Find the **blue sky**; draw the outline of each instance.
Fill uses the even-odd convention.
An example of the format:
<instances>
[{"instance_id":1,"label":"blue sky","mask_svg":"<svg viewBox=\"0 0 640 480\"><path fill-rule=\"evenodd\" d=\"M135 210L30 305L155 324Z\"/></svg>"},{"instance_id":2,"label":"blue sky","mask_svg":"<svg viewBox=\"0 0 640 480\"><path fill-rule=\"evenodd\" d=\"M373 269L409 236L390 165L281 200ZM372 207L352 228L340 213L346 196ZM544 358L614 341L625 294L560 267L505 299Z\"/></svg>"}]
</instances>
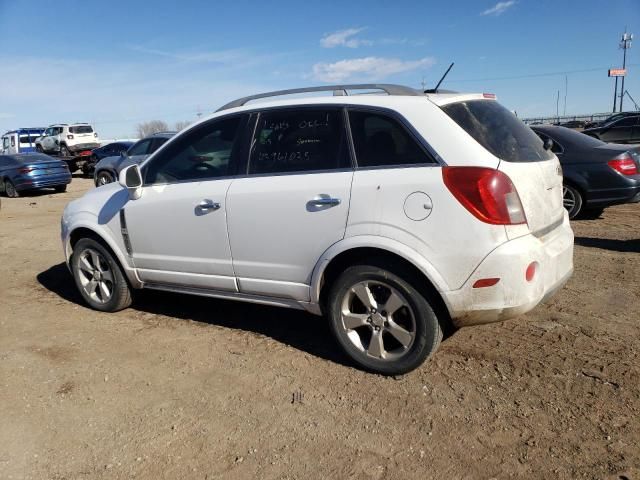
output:
<instances>
[{"instance_id":1,"label":"blue sky","mask_svg":"<svg viewBox=\"0 0 640 480\"><path fill-rule=\"evenodd\" d=\"M233 98L262 91L327 83L383 81L419 87L423 79L432 87L451 61L457 63L442 87L463 91L495 92L501 102L522 117L555 114L557 93L560 89L560 114L564 109L565 71L568 84L566 114L611 111L613 99L613 80L606 77L606 69L623 63L618 41L625 27L640 36L640 0L575 1L549 0L475 0L402 2L328 1L261 2L167 1L36 1L0 0L0 132L20 126L45 126L54 122L92 121L102 137L132 136L138 123L159 118L170 123L196 119L198 111L207 114ZM628 50L626 88L640 104L640 42Z\"/></svg>"}]
</instances>

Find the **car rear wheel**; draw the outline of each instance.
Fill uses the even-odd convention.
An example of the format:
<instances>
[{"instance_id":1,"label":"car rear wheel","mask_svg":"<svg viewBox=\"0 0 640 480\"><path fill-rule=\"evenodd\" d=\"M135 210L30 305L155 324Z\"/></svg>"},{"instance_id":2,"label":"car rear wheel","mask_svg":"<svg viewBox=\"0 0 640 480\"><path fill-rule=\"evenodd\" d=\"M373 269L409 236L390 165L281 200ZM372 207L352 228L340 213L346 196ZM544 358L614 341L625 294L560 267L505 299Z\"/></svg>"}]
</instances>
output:
<instances>
[{"instance_id":1,"label":"car rear wheel","mask_svg":"<svg viewBox=\"0 0 640 480\"><path fill-rule=\"evenodd\" d=\"M130 289L123 272L114 256L101 243L89 238L85 238L78 241L74 247L71 265L73 274L77 287L83 298L91 308L102 311L111 312L122 310L130 305L132 301Z\"/></svg>"},{"instance_id":2,"label":"car rear wheel","mask_svg":"<svg viewBox=\"0 0 640 480\"><path fill-rule=\"evenodd\" d=\"M42 153L43 153L43 149L41 145L37 144L39 145L36 145L36 151Z\"/></svg>"},{"instance_id":3,"label":"car rear wheel","mask_svg":"<svg viewBox=\"0 0 640 480\"><path fill-rule=\"evenodd\" d=\"M563 186L563 203L564 207L568 212L570 219L574 219L580 212L582 208L583 203L583 199L581 193L574 187L565 183Z\"/></svg>"},{"instance_id":4,"label":"car rear wheel","mask_svg":"<svg viewBox=\"0 0 640 480\"><path fill-rule=\"evenodd\" d=\"M60 148L60 152L61 156L65 156L66 157L71 156L71 154L68 148L64 143Z\"/></svg>"},{"instance_id":5,"label":"car rear wheel","mask_svg":"<svg viewBox=\"0 0 640 480\"><path fill-rule=\"evenodd\" d=\"M114 182L114 179L110 172L102 171L97 175L96 180L96 185L97 187L108 184Z\"/></svg>"},{"instance_id":6,"label":"car rear wheel","mask_svg":"<svg viewBox=\"0 0 640 480\"><path fill-rule=\"evenodd\" d=\"M420 366L437 348L442 338L443 332L439 321L429 300L406 279L412 277L394 266L355 265L345 270L332 287L329 294L327 306L331 328L338 342L350 358L365 369L386 375L404 374Z\"/></svg>"},{"instance_id":7,"label":"car rear wheel","mask_svg":"<svg viewBox=\"0 0 640 480\"><path fill-rule=\"evenodd\" d=\"M11 181L7 179L4 184L5 194L6 192L7 197L12 198L16 198L20 196L20 195Z\"/></svg>"}]
</instances>

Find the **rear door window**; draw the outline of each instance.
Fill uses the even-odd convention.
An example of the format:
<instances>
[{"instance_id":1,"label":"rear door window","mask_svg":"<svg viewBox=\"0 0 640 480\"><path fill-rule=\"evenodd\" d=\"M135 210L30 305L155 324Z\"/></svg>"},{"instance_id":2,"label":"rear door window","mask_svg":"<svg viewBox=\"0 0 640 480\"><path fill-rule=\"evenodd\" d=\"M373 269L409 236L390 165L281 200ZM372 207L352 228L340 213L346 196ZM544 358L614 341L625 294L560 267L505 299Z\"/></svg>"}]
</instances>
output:
<instances>
[{"instance_id":1,"label":"rear door window","mask_svg":"<svg viewBox=\"0 0 640 480\"><path fill-rule=\"evenodd\" d=\"M431 163L436 163L421 147L416 140L399 121L387 115L376 112L362 111L349 111L349 122L355 149L357 163L359 168L386 166L398 166Z\"/></svg>"},{"instance_id":2,"label":"rear door window","mask_svg":"<svg viewBox=\"0 0 640 480\"><path fill-rule=\"evenodd\" d=\"M451 103L442 107L443 111L481 145L493 155L503 160L511 162L533 162L553 159L553 153L544 149L542 140L512 113L497 102L492 100L470 100L462 102Z\"/></svg>"},{"instance_id":3,"label":"rear door window","mask_svg":"<svg viewBox=\"0 0 640 480\"><path fill-rule=\"evenodd\" d=\"M350 159L346 139L342 111L337 108L303 108L262 112L259 117L250 157L249 174L268 174L321 171L350 168Z\"/></svg>"}]
</instances>

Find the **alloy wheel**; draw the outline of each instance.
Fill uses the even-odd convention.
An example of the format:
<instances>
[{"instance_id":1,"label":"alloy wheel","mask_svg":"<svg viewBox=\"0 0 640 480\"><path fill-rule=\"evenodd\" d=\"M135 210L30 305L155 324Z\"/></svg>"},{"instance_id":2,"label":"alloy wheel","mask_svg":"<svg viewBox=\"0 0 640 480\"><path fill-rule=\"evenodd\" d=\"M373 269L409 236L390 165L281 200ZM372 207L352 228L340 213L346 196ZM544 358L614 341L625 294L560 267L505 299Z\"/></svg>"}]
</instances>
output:
<instances>
[{"instance_id":1,"label":"alloy wheel","mask_svg":"<svg viewBox=\"0 0 640 480\"><path fill-rule=\"evenodd\" d=\"M107 303L112 297L114 290L114 277L109 264L102 254L92 248L87 248L80 253L80 257L78 263L78 270L77 274L85 294L93 300L102 304Z\"/></svg>"},{"instance_id":2,"label":"alloy wheel","mask_svg":"<svg viewBox=\"0 0 640 480\"><path fill-rule=\"evenodd\" d=\"M389 284L379 281L366 280L353 285L344 296L341 305L341 325L343 332L353 345L364 354L379 360L392 361L399 359L409 351L416 338L416 327L415 316L409 303L401 293Z\"/></svg>"}]
</instances>

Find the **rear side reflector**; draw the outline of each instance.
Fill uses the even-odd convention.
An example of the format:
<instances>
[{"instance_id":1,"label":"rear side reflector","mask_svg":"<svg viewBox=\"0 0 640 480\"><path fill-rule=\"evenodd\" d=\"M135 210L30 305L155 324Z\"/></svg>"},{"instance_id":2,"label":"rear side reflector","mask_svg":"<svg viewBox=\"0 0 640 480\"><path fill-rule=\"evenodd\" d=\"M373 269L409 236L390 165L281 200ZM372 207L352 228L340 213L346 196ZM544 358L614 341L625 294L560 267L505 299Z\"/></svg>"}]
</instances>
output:
<instances>
[{"instance_id":1,"label":"rear side reflector","mask_svg":"<svg viewBox=\"0 0 640 480\"><path fill-rule=\"evenodd\" d=\"M528 266L525 272L525 278L527 282L531 282L534 279L537 272L538 266L538 262L535 262L535 261L528 265Z\"/></svg>"},{"instance_id":2,"label":"rear side reflector","mask_svg":"<svg viewBox=\"0 0 640 480\"><path fill-rule=\"evenodd\" d=\"M508 176L501 171L482 167L443 167L442 172L444 183L454 196L470 213L483 222L496 225L514 225L527 223L525 213L519 196L515 187Z\"/></svg>"},{"instance_id":3,"label":"rear side reflector","mask_svg":"<svg viewBox=\"0 0 640 480\"><path fill-rule=\"evenodd\" d=\"M634 160L627 152L623 154L618 156L608 162L608 164L611 168L624 175L635 175L639 173L638 168Z\"/></svg>"},{"instance_id":4,"label":"rear side reflector","mask_svg":"<svg viewBox=\"0 0 640 480\"><path fill-rule=\"evenodd\" d=\"M490 287L495 285L499 282L500 278L483 278L485 279L480 279L478 280L473 284L473 288L479 288Z\"/></svg>"}]
</instances>

